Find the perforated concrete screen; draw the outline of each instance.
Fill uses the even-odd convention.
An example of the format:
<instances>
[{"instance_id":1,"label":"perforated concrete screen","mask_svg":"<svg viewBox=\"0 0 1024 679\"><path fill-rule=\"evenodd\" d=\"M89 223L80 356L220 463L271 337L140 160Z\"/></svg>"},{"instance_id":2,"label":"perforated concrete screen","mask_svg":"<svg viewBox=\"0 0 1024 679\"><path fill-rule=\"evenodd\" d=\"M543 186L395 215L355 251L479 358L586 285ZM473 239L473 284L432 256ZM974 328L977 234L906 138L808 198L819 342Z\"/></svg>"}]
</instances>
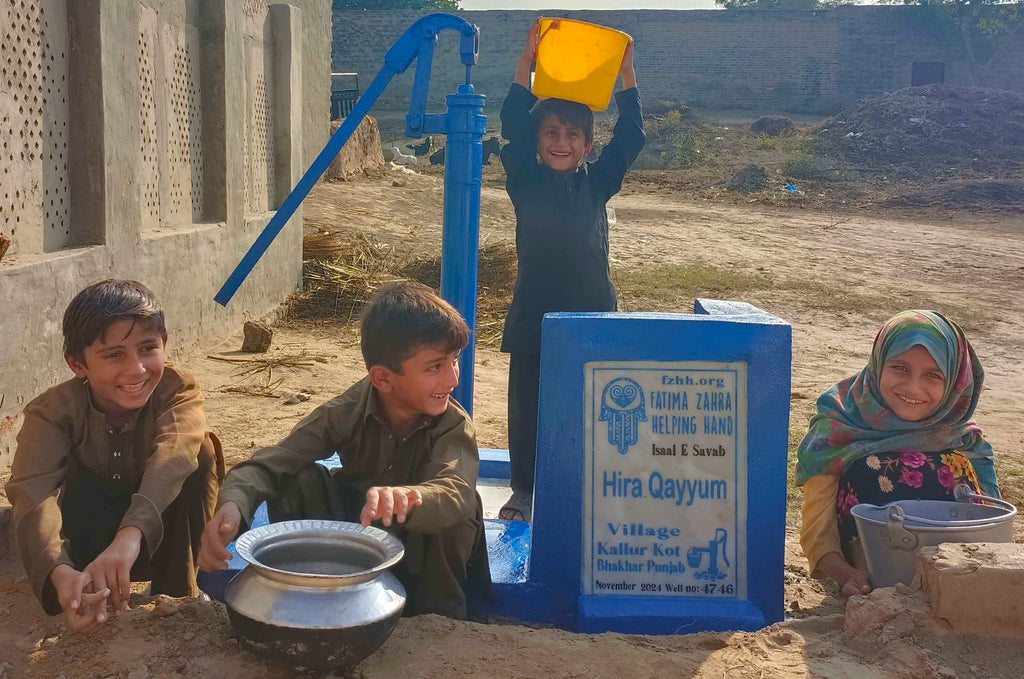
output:
<instances>
[{"instance_id":1,"label":"perforated concrete screen","mask_svg":"<svg viewBox=\"0 0 1024 679\"><path fill-rule=\"evenodd\" d=\"M268 3L264 0L243 0L242 5L244 15L248 17L257 17L265 14L268 8Z\"/></svg>"},{"instance_id":2,"label":"perforated concrete screen","mask_svg":"<svg viewBox=\"0 0 1024 679\"><path fill-rule=\"evenodd\" d=\"M152 8L140 4L138 50L140 101L139 115L140 135L140 204L143 229L203 222L204 178L201 52L198 29L191 24L179 25L167 22Z\"/></svg>"},{"instance_id":3,"label":"perforated concrete screen","mask_svg":"<svg viewBox=\"0 0 1024 679\"><path fill-rule=\"evenodd\" d=\"M253 41L250 45L247 71L249 111L246 130L246 213L262 213L277 207L274 197L274 113L273 109L272 44Z\"/></svg>"},{"instance_id":4,"label":"perforated concrete screen","mask_svg":"<svg viewBox=\"0 0 1024 679\"><path fill-rule=\"evenodd\" d=\"M168 142L169 206L167 219L173 223L202 221L203 162L202 145L202 119L200 89L200 53L197 29L193 26L164 28L167 39L164 52L167 57L165 78L168 101L167 114Z\"/></svg>"},{"instance_id":5,"label":"perforated concrete screen","mask_svg":"<svg viewBox=\"0 0 1024 679\"><path fill-rule=\"evenodd\" d=\"M143 226L151 228L159 225L161 212L160 189L160 176L157 125L156 83L155 78L155 51L157 43L156 28L156 12L151 9L140 6L139 59L140 89L140 147L141 158L140 171L142 219Z\"/></svg>"},{"instance_id":6,"label":"perforated concrete screen","mask_svg":"<svg viewBox=\"0 0 1024 679\"><path fill-rule=\"evenodd\" d=\"M0 179L0 230L13 239L12 254L60 251L73 241L69 226L68 157L67 151L68 123L67 13L63 0L0 0L0 164L4 165Z\"/></svg>"}]
</instances>

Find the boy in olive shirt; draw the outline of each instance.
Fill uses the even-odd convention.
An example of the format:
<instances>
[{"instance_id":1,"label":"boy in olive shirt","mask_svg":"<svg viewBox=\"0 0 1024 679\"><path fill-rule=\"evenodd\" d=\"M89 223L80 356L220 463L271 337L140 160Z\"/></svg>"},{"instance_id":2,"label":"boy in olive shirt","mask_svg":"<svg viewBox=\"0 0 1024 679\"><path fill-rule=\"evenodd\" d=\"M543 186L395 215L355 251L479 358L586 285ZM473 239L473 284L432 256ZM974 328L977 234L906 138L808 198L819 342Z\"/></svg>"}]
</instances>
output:
<instances>
[{"instance_id":1,"label":"boy in olive shirt","mask_svg":"<svg viewBox=\"0 0 1024 679\"><path fill-rule=\"evenodd\" d=\"M405 543L405 559L392 570L408 591L405 614L437 613L457 618L466 618L467 582L484 591L490 584L480 499L475 490L479 461L472 419L449 395L458 382L458 356L469 340L469 329L459 313L429 288L415 283L397 283L379 291L362 318L361 348L369 375L304 418L278 445L264 448L230 470L219 496L219 509L205 528L199 566L206 570L226 569L230 554L225 547L251 519L258 505L266 499L271 522L298 519L324 519L360 522L365 526L376 520ZM338 452L343 466L329 470L315 462Z\"/></svg>"},{"instance_id":2,"label":"boy in olive shirt","mask_svg":"<svg viewBox=\"0 0 1024 679\"><path fill-rule=\"evenodd\" d=\"M195 559L205 523L212 515L224 464L217 439L207 430L202 393L191 373L165 364L166 333L163 310L151 291L136 281L106 280L83 289L70 303L63 318L64 356L75 377L49 389L27 405L6 492L14 507L18 547L35 593L48 615L64 612L70 630L83 630L106 620L110 603L115 609L127 607L131 581L151 580L151 594L198 596Z\"/></svg>"}]
</instances>

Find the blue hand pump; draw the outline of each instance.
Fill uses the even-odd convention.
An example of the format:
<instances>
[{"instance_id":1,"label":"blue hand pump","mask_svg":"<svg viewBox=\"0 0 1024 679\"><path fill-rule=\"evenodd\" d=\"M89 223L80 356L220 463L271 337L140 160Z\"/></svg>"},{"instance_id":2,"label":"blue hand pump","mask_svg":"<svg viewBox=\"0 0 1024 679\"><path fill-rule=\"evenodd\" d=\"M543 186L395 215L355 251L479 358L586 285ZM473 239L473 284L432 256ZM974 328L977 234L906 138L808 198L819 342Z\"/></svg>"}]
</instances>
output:
<instances>
[{"instance_id":1,"label":"blue hand pump","mask_svg":"<svg viewBox=\"0 0 1024 679\"><path fill-rule=\"evenodd\" d=\"M418 138L425 134L446 134L441 293L464 317L471 330L470 341L460 358L460 382L453 396L472 414L480 192L482 181L482 137L486 130L486 118L483 114L484 96L475 93L470 81L471 67L476 64L479 44L479 28L454 15L436 13L422 17L412 24L386 53L383 67L354 106L352 110L289 194L215 296L216 303L226 305L281 230L394 76L407 70L415 58L417 63L406 125L406 137ZM443 114L425 113L433 53L438 34L447 28L460 32L460 60L466 67L466 82L446 98L448 110Z\"/></svg>"}]
</instances>

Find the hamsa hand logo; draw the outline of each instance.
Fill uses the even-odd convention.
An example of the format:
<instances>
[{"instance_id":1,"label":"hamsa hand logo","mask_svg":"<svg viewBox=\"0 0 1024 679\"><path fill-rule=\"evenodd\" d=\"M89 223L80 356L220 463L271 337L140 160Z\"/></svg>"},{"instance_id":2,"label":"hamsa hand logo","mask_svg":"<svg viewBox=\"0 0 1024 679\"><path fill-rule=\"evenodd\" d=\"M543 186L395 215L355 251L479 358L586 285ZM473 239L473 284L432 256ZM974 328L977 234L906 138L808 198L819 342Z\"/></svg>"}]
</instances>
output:
<instances>
[{"instance_id":1,"label":"hamsa hand logo","mask_svg":"<svg viewBox=\"0 0 1024 679\"><path fill-rule=\"evenodd\" d=\"M608 442L617 447L619 454L625 454L631 446L638 441L638 422L647 421L643 391L639 384L630 378L620 377L608 382L602 394L599 421L608 421Z\"/></svg>"}]
</instances>

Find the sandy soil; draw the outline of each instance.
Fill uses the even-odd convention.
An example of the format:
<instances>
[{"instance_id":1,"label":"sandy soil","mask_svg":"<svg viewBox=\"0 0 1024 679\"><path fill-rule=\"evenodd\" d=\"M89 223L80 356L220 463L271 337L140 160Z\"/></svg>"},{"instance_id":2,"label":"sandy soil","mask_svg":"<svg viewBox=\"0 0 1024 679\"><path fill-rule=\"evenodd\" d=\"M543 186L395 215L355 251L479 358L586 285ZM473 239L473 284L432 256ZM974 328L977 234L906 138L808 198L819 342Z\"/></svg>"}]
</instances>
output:
<instances>
[{"instance_id":1,"label":"sandy soil","mask_svg":"<svg viewBox=\"0 0 1024 679\"><path fill-rule=\"evenodd\" d=\"M610 246L624 310L692 310L693 295L747 300L793 323L792 438L799 438L817 393L864 364L875 329L892 311L913 307L939 308L963 324L987 367L988 379L976 417L995 447L1005 495L1019 504L1024 496L1024 408L1016 394L1024 379L1024 233L1018 215L825 209L812 205L782 206L678 190L674 172L637 172L611 204L617 213ZM791 619L756 633L699 634L667 637L584 635L512 625L459 622L433 616L403 620L385 646L350 673L350 677L615 677L994 677L1024 676L1018 642L942 636L901 616L857 636L843 630L843 603L830 585L809 579L794 527L799 492L791 493L786 549L786 607ZM221 605L203 601L151 601L139 595L132 608L93 635L67 635L58 619L45 618L29 593L18 563L9 556L0 560L0 677L131 678L216 676L231 679L265 679L295 676L293 671L271 666L237 645ZM194 355L175 356L198 373L208 395L207 413L225 445L230 464L281 437L299 418L362 376L354 327L291 322L278 323L270 356L280 360L275 369L241 376L240 332ZM441 177L436 167L414 173L393 169L383 178L319 185L306 203L307 229L359 229L413 252L440 254ZM475 411L481 445L504 447L507 358L490 347L477 349ZM660 270L701 266L732 276L733 283L646 296L628 283L638 275L656 279ZM514 226L498 168L485 170L480 237L485 242L512 241ZM253 395L259 385L267 385L270 396Z\"/></svg>"}]
</instances>

